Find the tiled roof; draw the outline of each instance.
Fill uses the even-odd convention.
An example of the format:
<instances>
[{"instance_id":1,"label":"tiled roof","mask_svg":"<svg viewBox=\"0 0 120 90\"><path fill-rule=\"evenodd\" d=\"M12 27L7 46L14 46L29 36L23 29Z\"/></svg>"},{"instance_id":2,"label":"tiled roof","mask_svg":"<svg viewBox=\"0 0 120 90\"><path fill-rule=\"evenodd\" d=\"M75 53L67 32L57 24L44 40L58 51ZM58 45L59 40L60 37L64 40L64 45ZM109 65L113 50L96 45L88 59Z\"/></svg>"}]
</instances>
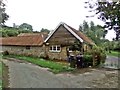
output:
<instances>
[{"instance_id":1,"label":"tiled roof","mask_svg":"<svg viewBox=\"0 0 120 90\"><path fill-rule=\"evenodd\" d=\"M83 41L89 44L94 45L96 44L89 38L84 34L81 32L77 30L66 24L69 28L73 31L82 39L83 39Z\"/></svg>"},{"instance_id":2,"label":"tiled roof","mask_svg":"<svg viewBox=\"0 0 120 90\"><path fill-rule=\"evenodd\" d=\"M13 45L26 46L30 46L28 45L33 46L38 46L42 45L47 36L47 34L39 33L24 33L26 34L21 34L16 37L11 37L1 38L2 43L1 41L0 44L1 45Z\"/></svg>"}]
</instances>

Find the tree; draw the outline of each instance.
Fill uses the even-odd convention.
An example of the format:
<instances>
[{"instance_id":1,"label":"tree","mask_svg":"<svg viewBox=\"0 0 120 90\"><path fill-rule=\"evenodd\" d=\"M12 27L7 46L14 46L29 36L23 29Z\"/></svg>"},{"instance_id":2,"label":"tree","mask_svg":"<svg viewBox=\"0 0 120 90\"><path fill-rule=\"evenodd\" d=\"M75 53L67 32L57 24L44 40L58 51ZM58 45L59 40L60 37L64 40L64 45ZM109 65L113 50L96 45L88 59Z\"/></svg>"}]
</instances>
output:
<instances>
[{"instance_id":1,"label":"tree","mask_svg":"<svg viewBox=\"0 0 120 90\"><path fill-rule=\"evenodd\" d=\"M82 31L84 34L86 34L86 36L87 36L90 38L94 41L94 43L96 43L96 45L100 45L104 41L106 33L107 34L107 31L106 30L104 30L104 28L102 26L99 25L94 25L94 22L93 21L90 22L90 26L89 26L86 21L83 21L83 25L81 25L79 26L79 29L82 29L82 30L79 31ZM84 28L84 29L83 29ZM105 32L106 31L106 32Z\"/></svg>"},{"instance_id":2,"label":"tree","mask_svg":"<svg viewBox=\"0 0 120 90\"><path fill-rule=\"evenodd\" d=\"M47 33L51 32L47 29L42 28L41 31L41 32L45 32Z\"/></svg>"},{"instance_id":3,"label":"tree","mask_svg":"<svg viewBox=\"0 0 120 90\"><path fill-rule=\"evenodd\" d=\"M90 9L89 13L90 12L94 11L95 13L95 15L91 15L93 16L98 15L98 19L99 19L105 22L105 24L104 28L107 28L109 30L114 29L114 30L116 33L116 40L119 40L120 38L120 1L119 0L115 0L117 1L115 2L112 0L104 0L104 3L102 0L98 0L95 2L92 1L90 2L91 1L85 2L86 4L85 8L89 8ZM90 16L86 16L89 17L90 17Z\"/></svg>"},{"instance_id":4,"label":"tree","mask_svg":"<svg viewBox=\"0 0 120 90\"><path fill-rule=\"evenodd\" d=\"M6 14L5 10L5 6L6 6L3 1L5 0L0 0L0 26L4 25L5 21L8 20L9 16Z\"/></svg>"},{"instance_id":5,"label":"tree","mask_svg":"<svg viewBox=\"0 0 120 90\"><path fill-rule=\"evenodd\" d=\"M83 33L83 26L81 25L79 25L79 31L82 31Z\"/></svg>"},{"instance_id":6,"label":"tree","mask_svg":"<svg viewBox=\"0 0 120 90\"><path fill-rule=\"evenodd\" d=\"M28 30L33 31L32 25L25 23L24 23L20 25L19 28L24 30Z\"/></svg>"},{"instance_id":7,"label":"tree","mask_svg":"<svg viewBox=\"0 0 120 90\"><path fill-rule=\"evenodd\" d=\"M94 22L92 20L90 23L90 28L93 32L95 29Z\"/></svg>"},{"instance_id":8,"label":"tree","mask_svg":"<svg viewBox=\"0 0 120 90\"><path fill-rule=\"evenodd\" d=\"M28 30L24 30L13 27L6 26L2 26L2 28L0 30L0 37L9 37L16 36L21 33L32 33L33 31Z\"/></svg>"},{"instance_id":9,"label":"tree","mask_svg":"<svg viewBox=\"0 0 120 90\"><path fill-rule=\"evenodd\" d=\"M88 29L89 31L89 26L87 22L84 20L83 23L83 31L86 32L87 32Z\"/></svg>"}]
</instances>

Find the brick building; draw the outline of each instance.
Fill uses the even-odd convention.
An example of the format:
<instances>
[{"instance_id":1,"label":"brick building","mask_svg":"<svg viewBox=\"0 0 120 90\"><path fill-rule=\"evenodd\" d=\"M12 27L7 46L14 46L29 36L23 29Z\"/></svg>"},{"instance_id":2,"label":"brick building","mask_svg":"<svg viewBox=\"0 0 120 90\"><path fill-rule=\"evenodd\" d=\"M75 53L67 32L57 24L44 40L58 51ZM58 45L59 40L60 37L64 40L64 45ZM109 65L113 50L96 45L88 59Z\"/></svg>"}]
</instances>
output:
<instances>
[{"instance_id":1,"label":"brick building","mask_svg":"<svg viewBox=\"0 0 120 90\"><path fill-rule=\"evenodd\" d=\"M83 52L87 50L90 50L93 45L95 45L92 41L91 39L90 39L85 35L81 32L76 30L70 26L64 23L60 23L53 32L49 34L43 33L31 33L21 34L16 37L11 37L1 38L2 42L0 43L0 47L2 47L2 51L7 51L11 54L25 55L28 56L46 57L47 57L51 59L67 60L67 52L68 50L70 54L72 52L69 47L74 44L75 44L75 40L76 41L80 42L82 46L80 51Z\"/></svg>"}]
</instances>

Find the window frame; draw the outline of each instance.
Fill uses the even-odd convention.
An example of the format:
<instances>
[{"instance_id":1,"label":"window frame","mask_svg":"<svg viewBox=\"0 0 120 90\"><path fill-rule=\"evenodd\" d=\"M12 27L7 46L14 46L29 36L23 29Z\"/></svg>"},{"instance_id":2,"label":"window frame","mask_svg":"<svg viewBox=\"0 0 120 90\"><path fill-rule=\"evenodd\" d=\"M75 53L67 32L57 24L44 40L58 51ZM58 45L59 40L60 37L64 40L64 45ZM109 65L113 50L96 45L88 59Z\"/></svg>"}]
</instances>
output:
<instances>
[{"instance_id":1,"label":"window frame","mask_svg":"<svg viewBox=\"0 0 120 90\"><path fill-rule=\"evenodd\" d=\"M26 50L30 50L31 48L31 46L26 46L25 48Z\"/></svg>"},{"instance_id":2,"label":"window frame","mask_svg":"<svg viewBox=\"0 0 120 90\"><path fill-rule=\"evenodd\" d=\"M52 45L49 47L49 51L52 52L61 52L61 46L59 45ZM59 46L59 50L58 48Z\"/></svg>"},{"instance_id":3,"label":"window frame","mask_svg":"<svg viewBox=\"0 0 120 90\"><path fill-rule=\"evenodd\" d=\"M70 47L68 47L68 51L70 52L74 52L71 50L70 51Z\"/></svg>"}]
</instances>

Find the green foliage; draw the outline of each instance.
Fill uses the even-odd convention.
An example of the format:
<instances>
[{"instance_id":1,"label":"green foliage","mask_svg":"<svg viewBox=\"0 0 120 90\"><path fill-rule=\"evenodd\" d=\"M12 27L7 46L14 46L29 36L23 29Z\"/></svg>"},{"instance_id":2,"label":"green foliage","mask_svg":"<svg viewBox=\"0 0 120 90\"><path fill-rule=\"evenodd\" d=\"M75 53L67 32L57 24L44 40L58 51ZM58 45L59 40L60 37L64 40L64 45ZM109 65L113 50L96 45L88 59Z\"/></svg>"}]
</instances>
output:
<instances>
[{"instance_id":1,"label":"green foliage","mask_svg":"<svg viewBox=\"0 0 120 90\"><path fill-rule=\"evenodd\" d=\"M41 31L41 32L45 32L47 33L51 32L47 29L42 28Z\"/></svg>"},{"instance_id":2,"label":"green foliage","mask_svg":"<svg viewBox=\"0 0 120 90\"><path fill-rule=\"evenodd\" d=\"M86 2L86 7L84 8L89 8L91 13L92 11L95 12L95 15L92 16L94 16L97 15L99 20L100 18L104 23L105 21L105 26L104 27L109 29L107 30L113 29L114 29L114 30L116 33L116 40L119 40L120 38L120 9L119 11L120 7L120 1L118 0L117 1L111 0L106 0L103 2L99 2L99 0L98 0L95 2L91 0L92 1L88 0L90 1ZM86 16L89 17L91 16Z\"/></svg>"},{"instance_id":3,"label":"green foliage","mask_svg":"<svg viewBox=\"0 0 120 90\"><path fill-rule=\"evenodd\" d=\"M18 27L23 30L28 30L32 31L33 30L32 25L25 23L22 24Z\"/></svg>"},{"instance_id":4,"label":"green foliage","mask_svg":"<svg viewBox=\"0 0 120 90\"><path fill-rule=\"evenodd\" d=\"M111 51L111 53L107 53L107 55L113 56L120 57L120 52L118 51Z\"/></svg>"},{"instance_id":5,"label":"green foliage","mask_svg":"<svg viewBox=\"0 0 120 90\"><path fill-rule=\"evenodd\" d=\"M102 44L103 49L104 47L106 51L111 51L112 50L116 51L120 51L120 41L107 41Z\"/></svg>"},{"instance_id":6,"label":"green foliage","mask_svg":"<svg viewBox=\"0 0 120 90\"><path fill-rule=\"evenodd\" d=\"M83 23L83 30L86 31L89 27L88 23L84 20Z\"/></svg>"},{"instance_id":7,"label":"green foliage","mask_svg":"<svg viewBox=\"0 0 120 90\"><path fill-rule=\"evenodd\" d=\"M72 51L81 51L82 45L82 43L78 41L75 41L74 44L69 47Z\"/></svg>"},{"instance_id":8,"label":"green foliage","mask_svg":"<svg viewBox=\"0 0 120 90\"><path fill-rule=\"evenodd\" d=\"M0 37L4 37L13 36L17 36L18 34L17 30L13 30L9 29L10 30L1 29L0 32L1 33Z\"/></svg>"},{"instance_id":9,"label":"green foliage","mask_svg":"<svg viewBox=\"0 0 120 90\"><path fill-rule=\"evenodd\" d=\"M6 7L4 6L6 6L4 2L2 2L6 0L0 0L0 26L3 25L4 25L5 21L8 20L9 17L5 11Z\"/></svg>"},{"instance_id":10,"label":"green foliage","mask_svg":"<svg viewBox=\"0 0 120 90\"><path fill-rule=\"evenodd\" d=\"M97 60L94 62L99 61L101 62L97 64L104 63L105 62L106 56L105 50L101 47L95 46L92 48L91 54L92 53L94 60Z\"/></svg>"},{"instance_id":11,"label":"green foliage","mask_svg":"<svg viewBox=\"0 0 120 90\"><path fill-rule=\"evenodd\" d=\"M91 21L90 24L90 30L95 31L95 26L93 21Z\"/></svg>"},{"instance_id":12,"label":"green foliage","mask_svg":"<svg viewBox=\"0 0 120 90\"><path fill-rule=\"evenodd\" d=\"M7 35L11 37L12 36L17 36L18 34L19 33L13 30L6 30Z\"/></svg>"},{"instance_id":13,"label":"green foliage","mask_svg":"<svg viewBox=\"0 0 120 90\"><path fill-rule=\"evenodd\" d=\"M74 70L73 69L66 65L64 65L60 63L54 62L49 60L45 60L40 58L34 57L29 57L31 56L27 57L29 56L14 55L5 55L7 56L3 56L3 58L12 57L10 58L15 58L20 60L24 60L37 65L43 67L51 69L49 70L55 73L63 72L68 71Z\"/></svg>"},{"instance_id":14,"label":"green foliage","mask_svg":"<svg viewBox=\"0 0 120 90\"><path fill-rule=\"evenodd\" d=\"M0 31L0 37L9 37L16 36L21 33L31 33L33 31L25 30L24 30L12 28L8 29L10 28L1 28Z\"/></svg>"},{"instance_id":15,"label":"green foliage","mask_svg":"<svg viewBox=\"0 0 120 90\"><path fill-rule=\"evenodd\" d=\"M87 36L93 40L93 41L96 45L100 45L101 43L101 41L102 43L104 39L106 34L107 34L107 31L103 29L103 27L99 25L94 25L94 23L92 20L90 23L90 28L86 21L84 21L82 25L79 26L79 30L81 31Z\"/></svg>"},{"instance_id":16,"label":"green foliage","mask_svg":"<svg viewBox=\"0 0 120 90\"><path fill-rule=\"evenodd\" d=\"M92 49L93 50L88 51L84 53L85 57L84 58L89 61L89 62L93 64L93 62L95 66L96 66L105 62L106 57L106 53L103 47L94 46Z\"/></svg>"},{"instance_id":17,"label":"green foliage","mask_svg":"<svg viewBox=\"0 0 120 90\"><path fill-rule=\"evenodd\" d=\"M113 41L113 48L114 46L113 50L120 51L120 41Z\"/></svg>"},{"instance_id":18,"label":"green foliage","mask_svg":"<svg viewBox=\"0 0 120 90\"><path fill-rule=\"evenodd\" d=\"M93 60L92 55L88 55L86 54L84 55L83 56L83 63L87 66L92 66L93 64Z\"/></svg>"}]
</instances>

